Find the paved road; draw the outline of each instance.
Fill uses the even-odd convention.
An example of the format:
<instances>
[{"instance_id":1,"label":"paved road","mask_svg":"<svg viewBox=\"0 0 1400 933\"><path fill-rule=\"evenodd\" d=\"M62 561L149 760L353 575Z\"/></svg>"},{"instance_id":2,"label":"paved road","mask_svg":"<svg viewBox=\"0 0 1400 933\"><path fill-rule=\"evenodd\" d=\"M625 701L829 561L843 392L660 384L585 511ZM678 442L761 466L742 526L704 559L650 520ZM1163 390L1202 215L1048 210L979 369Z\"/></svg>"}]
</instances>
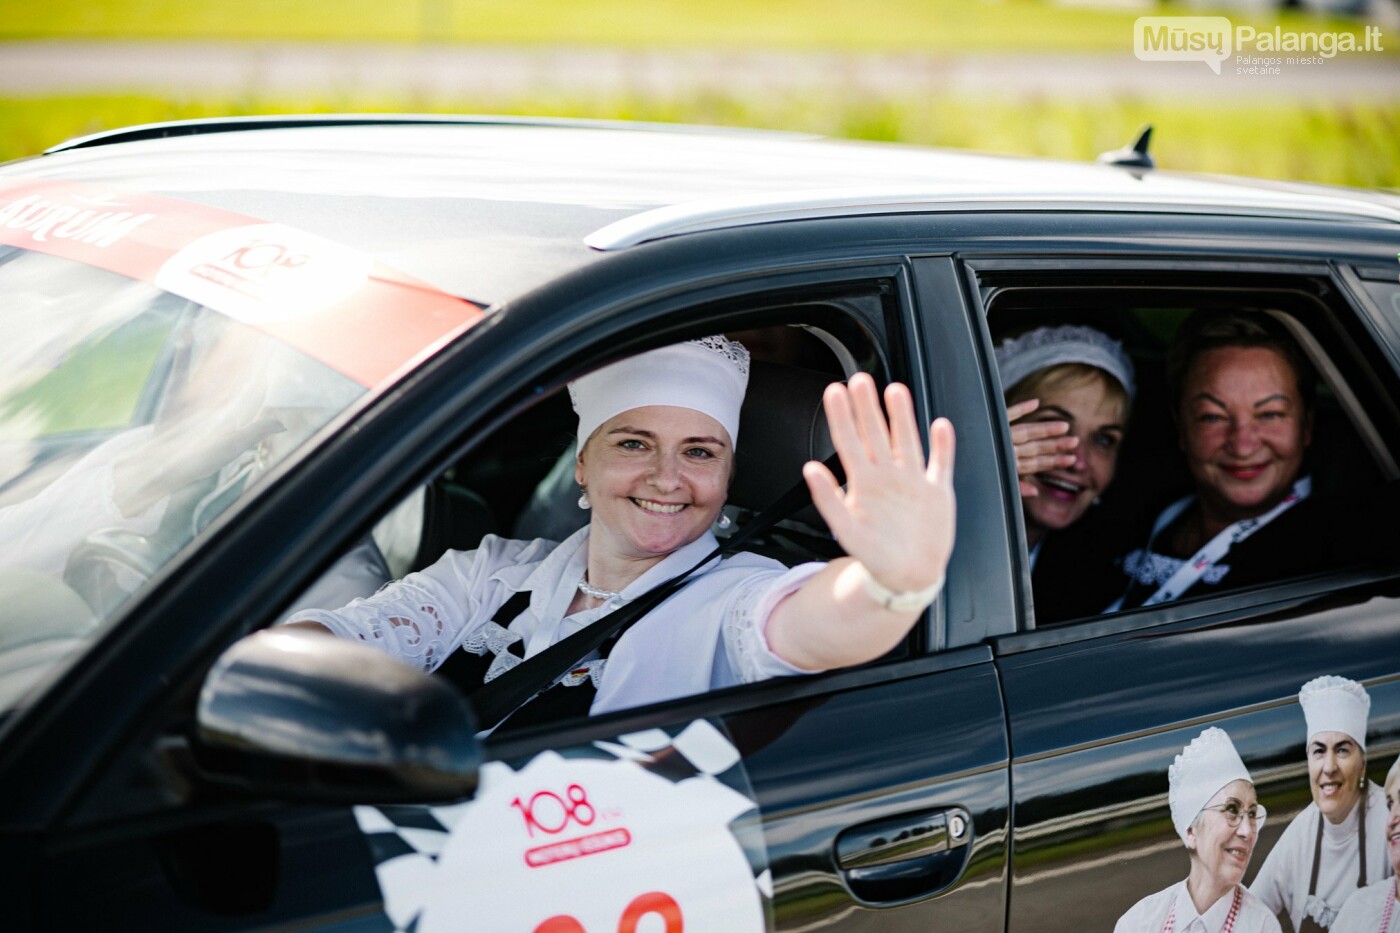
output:
<instances>
[{"instance_id":1,"label":"paved road","mask_svg":"<svg viewBox=\"0 0 1400 933\"><path fill-rule=\"evenodd\" d=\"M869 54L634 50L357 44L276 44L193 42L92 42L46 41L0 42L0 96L33 96L91 92L285 97L312 94L400 96L491 101L546 94L575 96L620 95L663 97L715 92L744 96L777 93L869 93L873 95L976 95L1065 97L1091 100L1125 96L1179 100L1299 98L1333 103L1400 99L1400 55L1364 55L1312 65L1283 65L1277 74L1236 74L1236 63L1226 60L1219 77L1200 62L1140 62L1128 48L1120 54L993 54L934 56L905 53Z\"/></svg>"}]
</instances>

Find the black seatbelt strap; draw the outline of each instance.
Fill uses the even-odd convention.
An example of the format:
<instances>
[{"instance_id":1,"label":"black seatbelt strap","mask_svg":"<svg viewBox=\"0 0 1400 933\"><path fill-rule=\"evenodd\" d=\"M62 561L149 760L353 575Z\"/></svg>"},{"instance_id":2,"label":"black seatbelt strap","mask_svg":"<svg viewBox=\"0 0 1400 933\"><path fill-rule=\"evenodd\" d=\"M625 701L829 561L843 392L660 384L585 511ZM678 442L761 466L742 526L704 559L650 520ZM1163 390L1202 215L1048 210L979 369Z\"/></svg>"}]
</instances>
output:
<instances>
[{"instance_id":1,"label":"black seatbelt strap","mask_svg":"<svg viewBox=\"0 0 1400 933\"><path fill-rule=\"evenodd\" d=\"M799 481L775 502L697 564L599 620L570 635L476 690L470 697L481 730L491 728L552 683L562 673L568 670L614 635L618 637L637 621L680 589L695 572L728 553L736 550L763 531L811 501L805 481ZM844 477L837 455L833 453L824 463L841 483Z\"/></svg>"},{"instance_id":2,"label":"black seatbelt strap","mask_svg":"<svg viewBox=\"0 0 1400 933\"><path fill-rule=\"evenodd\" d=\"M469 695L481 687L490 666L497 656L488 649L479 655L463 649L453 651L434 673L448 679L465 695ZM497 610L492 619L495 624L505 629L528 608L531 592L525 589L514 594ZM524 652L523 641L517 641L510 644L506 650L523 660Z\"/></svg>"}]
</instances>

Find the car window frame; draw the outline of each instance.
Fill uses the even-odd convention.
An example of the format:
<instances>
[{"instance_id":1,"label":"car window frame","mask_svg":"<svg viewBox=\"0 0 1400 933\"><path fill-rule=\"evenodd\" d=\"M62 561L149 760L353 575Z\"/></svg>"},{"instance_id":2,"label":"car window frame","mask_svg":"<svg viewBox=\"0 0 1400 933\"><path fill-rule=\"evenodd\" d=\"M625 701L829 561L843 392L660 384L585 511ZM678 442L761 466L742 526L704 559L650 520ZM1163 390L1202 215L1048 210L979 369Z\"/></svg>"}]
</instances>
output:
<instances>
[{"instance_id":1,"label":"car window frame","mask_svg":"<svg viewBox=\"0 0 1400 933\"><path fill-rule=\"evenodd\" d=\"M827 304L834 313L847 313L877 354L874 368L868 358L861 367L881 380L905 377L910 381L921 422L930 408L918 357L890 333L909 334L914 296L907 261L899 255L879 262L866 259L821 264L808 270L775 270L759 279L752 277L699 290L688 289L658 298L641 298L637 310L644 311L646 321L670 320L689 315L681 331L674 326L651 330L646 339L600 355L594 348L646 327L645 320L609 321L611 327L594 334L588 349L575 349L560 383L590 369L642 350L708 332L738 330L784 322L784 301L798 307ZM975 664L991 657L985 648L939 654L925 649L942 620L944 597L940 596L908 639L908 656L900 660L880 660L852 668L739 685L640 707L559 723L548 723L486 738L485 745L492 757L521 757L561 741L570 744L669 722L712 717ZM820 297L821 292L853 288L884 289L886 298L882 320L849 306L839 310L837 296ZM469 456L469 448L458 447L453 457ZM497 425L516 414L519 406L492 424ZM472 446L491 431L477 431ZM927 424L920 428L926 443Z\"/></svg>"},{"instance_id":2,"label":"car window frame","mask_svg":"<svg viewBox=\"0 0 1400 933\"><path fill-rule=\"evenodd\" d=\"M1015 561L1015 542L1023 539L1019 493L1013 476L1008 480L1004 468L1001 390L992 380L995 368L991 342L983 322L984 312L967 288L956 252L923 250L910 254L915 277L916 319L912 328L913 350L923 355L928 376L929 403L936 414L951 419L958 435L954 478L958 507L957 541L948 568L944 595L939 603L938 634L930 643L935 652L979 644L991 637L1012 633L1027 610L1024 595L1029 593L1029 573ZM1013 582L1024 573L1025 588Z\"/></svg>"}]
</instances>

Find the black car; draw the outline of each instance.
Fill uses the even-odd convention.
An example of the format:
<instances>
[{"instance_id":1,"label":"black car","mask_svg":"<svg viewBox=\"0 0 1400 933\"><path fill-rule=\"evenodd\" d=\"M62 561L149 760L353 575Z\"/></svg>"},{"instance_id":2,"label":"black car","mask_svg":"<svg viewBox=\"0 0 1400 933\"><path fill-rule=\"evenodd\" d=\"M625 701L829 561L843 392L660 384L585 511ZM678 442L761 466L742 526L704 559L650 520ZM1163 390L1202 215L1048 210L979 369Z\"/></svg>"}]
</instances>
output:
<instances>
[{"instance_id":1,"label":"black car","mask_svg":"<svg viewBox=\"0 0 1400 933\"><path fill-rule=\"evenodd\" d=\"M1143 383L1119 481L1097 517L1107 524L1178 479L1159 370L1174 329L1193 311L1264 310L1287 325L1321 374L1314 476L1324 490L1380 494L1400 476L1400 198L1373 193L738 132L479 119L349 117L173 123L88 137L0 168L0 694L0 863L7 929L611 930L1107 930L1132 903L1186 875L1187 859L1167 814L1167 766L1194 734L1214 724L1231 734L1271 814L1252 869L1309 796L1298 688L1322 673L1358 680L1372 696L1367 770L1378 779L1400 751L1400 568L1390 556L1214 595L1037 627L1015 466L992 339L1007 323L1089 316L1122 335ZM742 335L757 360L738 472L730 502L741 526L798 482L802 462L827 453L817 414L822 386L861 370L910 385L922 421L946 415L958 430L958 539L945 590L901 649L865 667L744 686L633 710L478 737L454 688L351 645L266 632L296 607L406 573L488 534L554 536L572 429L565 382L639 349L717 332ZM791 562L839 553L807 509L762 530L756 545ZM134 473L134 500L113 490Z\"/></svg>"}]
</instances>

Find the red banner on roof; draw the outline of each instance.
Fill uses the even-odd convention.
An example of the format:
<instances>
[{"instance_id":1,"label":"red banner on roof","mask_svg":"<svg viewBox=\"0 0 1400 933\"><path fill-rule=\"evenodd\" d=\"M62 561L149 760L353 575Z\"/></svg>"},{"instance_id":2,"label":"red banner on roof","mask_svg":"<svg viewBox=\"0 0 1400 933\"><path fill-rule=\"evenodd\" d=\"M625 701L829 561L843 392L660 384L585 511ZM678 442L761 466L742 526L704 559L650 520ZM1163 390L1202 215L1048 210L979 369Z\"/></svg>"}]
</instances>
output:
<instances>
[{"instance_id":1,"label":"red banner on roof","mask_svg":"<svg viewBox=\"0 0 1400 933\"><path fill-rule=\"evenodd\" d=\"M0 243L66 258L146 282L258 328L366 386L376 386L482 319L481 308L406 276L353 249L296 228L173 198L85 184L47 180L0 179Z\"/></svg>"}]
</instances>

